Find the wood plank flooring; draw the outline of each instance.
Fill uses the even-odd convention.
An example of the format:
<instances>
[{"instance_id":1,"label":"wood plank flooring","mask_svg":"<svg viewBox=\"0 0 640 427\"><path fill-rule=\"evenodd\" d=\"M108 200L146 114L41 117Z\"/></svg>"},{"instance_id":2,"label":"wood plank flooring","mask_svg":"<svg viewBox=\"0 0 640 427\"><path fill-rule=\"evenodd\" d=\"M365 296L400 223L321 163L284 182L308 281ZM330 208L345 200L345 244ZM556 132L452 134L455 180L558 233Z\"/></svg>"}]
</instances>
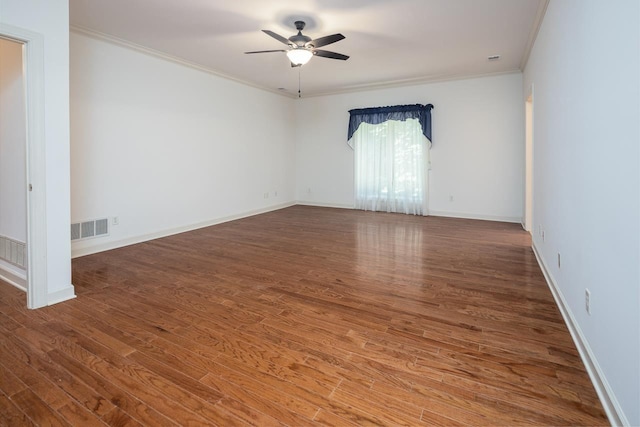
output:
<instances>
[{"instance_id":1,"label":"wood plank flooring","mask_svg":"<svg viewBox=\"0 0 640 427\"><path fill-rule=\"evenodd\" d=\"M534 257L528 235L516 224L296 206L277 211L73 260L73 274L78 299L35 311L26 310L24 294L5 283L0 284L0 425L109 425L126 426L223 425L294 426L317 425L426 425L608 425L606 417Z\"/></svg>"}]
</instances>

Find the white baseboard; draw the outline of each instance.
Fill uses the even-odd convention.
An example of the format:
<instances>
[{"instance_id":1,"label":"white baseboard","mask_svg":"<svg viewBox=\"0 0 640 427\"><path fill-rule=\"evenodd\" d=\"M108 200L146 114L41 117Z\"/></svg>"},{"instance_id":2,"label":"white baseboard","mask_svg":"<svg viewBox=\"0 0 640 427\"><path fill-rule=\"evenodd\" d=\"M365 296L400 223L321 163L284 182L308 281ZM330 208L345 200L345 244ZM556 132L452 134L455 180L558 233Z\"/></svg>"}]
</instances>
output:
<instances>
[{"instance_id":1,"label":"white baseboard","mask_svg":"<svg viewBox=\"0 0 640 427\"><path fill-rule=\"evenodd\" d=\"M561 291L558 287L539 252L534 242L532 242L532 248L548 285L575 344L589 376L598 395L611 425L616 426L629 426L630 424L624 413L595 357L574 316Z\"/></svg>"},{"instance_id":2,"label":"white baseboard","mask_svg":"<svg viewBox=\"0 0 640 427\"><path fill-rule=\"evenodd\" d=\"M456 218L493 221L515 223L521 223L522 219L521 217L510 217L500 216L482 215L456 212L434 211L429 211L427 216L432 216ZM346 209L357 209L352 205L327 203L312 201L297 200L296 203L298 205L324 207Z\"/></svg>"},{"instance_id":3,"label":"white baseboard","mask_svg":"<svg viewBox=\"0 0 640 427\"><path fill-rule=\"evenodd\" d=\"M17 273L5 268L0 264L0 279L12 285L26 293L28 285L26 275ZM47 305L52 305L75 298L75 290L73 285L69 285L61 290L47 294Z\"/></svg>"},{"instance_id":4,"label":"white baseboard","mask_svg":"<svg viewBox=\"0 0 640 427\"><path fill-rule=\"evenodd\" d=\"M25 292L27 292L27 279L25 274L19 273L0 264L0 279Z\"/></svg>"},{"instance_id":5,"label":"white baseboard","mask_svg":"<svg viewBox=\"0 0 640 427\"><path fill-rule=\"evenodd\" d=\"M75 258L131 245L190 231L218 224L248 217L281 209L295 205L294 202L275 205L260 209L245 212L229 216L189 225L133 237L115 241L78 248L74 248L72 243L72 258Z\"/></svg>"},{"instance_id":6,"label":"white baseboard","mask_svg":"<svg viewBox=\"0 0 640 427\"><path fill-rule=\"evenodd\" d=\"M321 202L309 201L297 200L295 204L300 205L307 206L326 207L330 208L349 209L355 209L353 205L340 204L326 203Z\"/></svg>"},{"instance_id":7,"label":"white baseboard","mask_svg":"<svg viewBox=\"0 0 640 427\"><path fill-rule=\"evenodd\" d=\"M47 294L47 305L51 305L63 302L72 299L76 298L74 286L69 284L67 287L58 291Z\"/></svg>"},{"instance_id":8,"label":"white baseboard","mask_svg":"<svg viewBox=\"0 0 640 427\"><path fill-rule=\"evenodd\" d=\"M493 221L515 223L521 223L522 219L521 217L511 217L503 216L487 215L467 213L454 212L438 211L429 210L428 215L431 216L446 217L468 219L480 220Z\"/></svg>"}]
</instances>

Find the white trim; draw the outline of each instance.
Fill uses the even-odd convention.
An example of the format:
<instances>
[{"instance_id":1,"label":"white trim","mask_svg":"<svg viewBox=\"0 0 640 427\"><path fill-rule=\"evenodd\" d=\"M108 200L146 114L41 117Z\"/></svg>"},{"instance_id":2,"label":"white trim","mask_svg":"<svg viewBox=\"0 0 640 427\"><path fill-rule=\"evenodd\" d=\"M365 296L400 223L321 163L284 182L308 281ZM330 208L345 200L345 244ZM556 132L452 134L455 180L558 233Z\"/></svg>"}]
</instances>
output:
<instances>
[{"instance_id":1,"label":"white trim","mask_svg":"<svg viewBox=\"0 0 640 427\"><path fill-rule=\"evenodd\" d=\"M23 64L25 87L25 99L27 130L26 154L27 160L26 171L27 186L32 186L33 191L28 191L27 198L27 306L31 309L47 306L47 228L46 205L46 144L44 130L44 39L41 34L6 24L0 23L0 35L13 39L23 44Z\"/></svg>"},{"instance_id":2,"label":"white trim","mask_svg":"<svg viewBox=\"0 0 640 427\"><path fill-rule=\"evenodd\" d=\"M73 247L75 242L72 242L72 258L76 258L123 247L148 241L223 223L256 215L282 209L296 205L343 209L355 209L354 205L297 200L294 202L289 202L249 211L203 222L147 234L101 244L78 248ZM438 212L430 211L427 216L437 216L481 220L519 223L522 218L512 217L494 216L445 212Z\"/></svg>"},{"instance_id":3,"label":"white trim","mask_svg":"<svg viewBox=\"0 0 640 427\"><path fill-rule=\"evenodd\" d=\"M574 317L561 291L558 287L539 252L534 242L532 242L532 248L538 262L556 303L575 344L588 374L595 389L599 397L611 425L618 426L618 425L629 426L630 424L624 413L599 364L580 328L579 324Z\"/></svg>"},{"instance_id":4,"label":"white trim","mask_svg":"<svg viewBox=\"0 0 640 427\"><path fill-rule=\"evenodd\" d=\"M285 92L255 84L251 82L237 78L202 65L144 46L101 32L72 24L69 31L116 45L165 60L245 85L293 99L298 99L298 94ZM398 80L380 83L371 83L349 86L337 90L322 92L306 93L305 98L362 91L366 91L424 84L496 76L508 74L521 73L521 68L492 73L467 74L453 75L439 75L423 76L416 78Z\"/></svg>"},{"instance_id":5,"label":"white trim","mask_svg":"<svg viewBox=\"0 0 640 427\"><path fill-rule=\"evenodd\" d=\"M521 217L512 217L504 216L488 215L456 212L436 211L428 211L428 216L448 217L453 218L471 219L478 220L495 221L502 222L517 223L521 223L522 219Z\"/></svg>"},{"instance_id":6,"label":"white trim","mask_svg":"<svg viewBox=\"0 0 640 427\"><path fill-rule=\"evenodd\" d=\"M283 203L263 208L249 211L220 218L198 223L161 231L96 245L74 249L72 244L72 258L80 257L144 242L198 229L215 225L277 210L289 207L295 205L295 203Z\"/></svg>"},{"instance_id":7,"label":"white trim","mask_svg":"<svg viewBox=\"0 0 640 427\"><path fill-rule=\"evenodd\" d=\"M535 194L534 190L535 182L535 169L534 164L535 158L534 154L535 140L535 117L534 84L531 82L525 101L525 144L523 180L523 228L531 234L533 234L534 224L534 202ZM530 171L530 180L526 179ZM527 132L527 128L530 128L530 132ZM526 111L530 110L530 114Z\"/></svg>"},{"instance_id":8,"label":"white trim","mask_svg":"<svg viewBox=\"0 0 640 427\"><path fill-rule=\"evenodd\" d=\"M72 32L138 52L147 55L171 62L209 74L255 88L290 98L298 98L298 94L293 94L262 86L225 74L213 69L172 55L147 47L132 42L104 33L76 25L70 25L70 31Z\"/></svg>"},{"instance_id":9,"label":"white trim","mask_svg":"<svg viewBox=\"0 0 640 427\"><path fill-rule=\"evenodd\" d=\"M51 305L63 302L72 299L76 298L73 285L69 285L63 289L57 291L52 293L48 294L47 299L47 305Z\"/></svg>"},{"instance_id":10,"label":"white trim","mask_svg":"<svg viewBox=\"0 0 640 427\"><path fill-rule=\"evenodd\" d=\"M298 205L306 206L325 207L329 208L348 209L355 209L354 205L328 203L309 201L297 200L295 204Z\"/></svg>"},{"instance_id":11,"label":"white trim","mask_svg":"<svg viewBox=\"0 0 640 427\"><path fill-rule=\"evenodd\" d=\"M0 265L0 279L21 290L26 293L27 291L27 280L26 275L12 270L1 264Z\"/></svg>"},{"instance_id":12,"label":"white trim","mask_svg":"<svg viewBox=\"0 0 640 427\"><path fill-rule=\"evenodd\" d=\"M335 90L320 92L309 93L305 94L305 98L333 95L357 92L377 90L409 86L416 86L426 84L483 78L522 73L521 69L512 69L498 72L454 75L449 74L426 76L415 78L406 79L382 82L378 83L369 83L358 85L348 86Z\"/></svg>"},{"instance_id":13,"label":"white trim","mask_svg":"<svg viewBox=\"0 0 640 427\"><path fill-rule=\"evenodd\" d=\"M429 211L426 216L431 216L455 218L492 221L515 223L521 223L522 218L518 217L512 217L498 216L451 212L437 211ZM355 209L354 205L327 203L311 201L297 200L295 204L299 205L345 209Z\"/></svg>"},{"instance_id":14,"label":"white trim","mask_svg":"<svg viewBox=\"0 0 640 427\"><path fill-rule=\"evenodd\" d=\"M538 7L532 28L531 29L525 50L520 65L520 70L524 71L528 61L544 18L550 0L541 0Z\"/></svg>"}]
</instances>

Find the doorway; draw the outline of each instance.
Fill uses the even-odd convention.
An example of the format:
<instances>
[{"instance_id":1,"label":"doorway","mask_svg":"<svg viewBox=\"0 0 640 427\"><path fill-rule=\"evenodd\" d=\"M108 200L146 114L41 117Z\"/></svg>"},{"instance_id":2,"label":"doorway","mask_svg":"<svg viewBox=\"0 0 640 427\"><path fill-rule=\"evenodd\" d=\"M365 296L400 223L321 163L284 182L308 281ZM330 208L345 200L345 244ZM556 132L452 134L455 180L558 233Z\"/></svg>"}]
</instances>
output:
<instances>
[{"instance_id":1,"label":"doorway","mask_svg":"<svg viewBox=\"0 0 640 427\"><path fill-rule=\"evenodd\" d=\"M26 147L27 129L26 118L23 43L5 38L0 38L0 276L7 282L27 292L27 218Z\"/></svg>"},{"instance_id":2,"label":"doorway","mask_svg":"<svg viewBox=\"0 0 640 427\"><path fill-rule=\"evenodd\" d=\"M533 86L532 86L528 97L525 103L525 168L524 211L523 225L525 230L531 233L533 228L533 147L534 140L533 129L533 122L534 118L533 109Z\"/></svg>"},{"instance_id":3,"label":"doorway","mask_svg":"<svg viewBox=\"0 0 640 427\"><path fill-rule=\"evenodd\" d=\"M23 234L14 240L18 241L24 237L24 250L22 254L24 265L23 274L27 297L27 307L33 309L48 305L47 258L46 176L46 147L44 131L44 40L42 34L0 22L0 39L10 42L11 49L17 47L21 52L18 69L22 79L22 109L7 109L22 116L24 124L23 131L25 135L21 148L23 159L23 165L21 176L11 176L7 184L18 182L22 187L16 191L21 192L23 202L16 202L23 218L12 213L15 222L11 227L18 231L22 229ZM12 262L0 265L0 276L5 280L9 274L2 274L9 270L1 266L13 265ZM9 278L9 282L15 285L17 281ZM24 226L14 225L21 221Z\"/></svg>"}]
</instances>

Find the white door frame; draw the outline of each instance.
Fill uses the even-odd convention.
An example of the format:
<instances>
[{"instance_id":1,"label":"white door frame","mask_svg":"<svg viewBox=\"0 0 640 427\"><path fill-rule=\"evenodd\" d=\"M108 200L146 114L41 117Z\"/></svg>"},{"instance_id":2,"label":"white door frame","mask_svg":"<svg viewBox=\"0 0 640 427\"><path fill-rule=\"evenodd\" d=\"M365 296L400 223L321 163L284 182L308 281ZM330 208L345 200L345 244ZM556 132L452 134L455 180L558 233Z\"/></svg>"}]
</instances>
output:
<instances>
[{"instance_id":1,"label":"white door frame","mask_svg":"<svg viewBox=\"0 0 640 427\"><path fill-rule=\"evenodd\" d=\"M524 200L524 228L532 234L533 228L534 186L534 123L534 88L532 83L528 96L525 102L525 131L526 135L525 148L525 177Z\"/></svg>"},{"instance_id":2,"label":"white door frame","mask_svg":"<svg viewBox=\"0 0 640 427\"><path fill-rule=\"evenodd\" d=\"M27 196L27 307L31 309L42 307L47 305L48 288L47 283L47 228L46 205L46 148L44 128L44 39L41 34L6 24L0 23L0 37L21 43L23 47L23 71L25 87L26 131L26 172Z\"/></svg>"}]
</instances>

